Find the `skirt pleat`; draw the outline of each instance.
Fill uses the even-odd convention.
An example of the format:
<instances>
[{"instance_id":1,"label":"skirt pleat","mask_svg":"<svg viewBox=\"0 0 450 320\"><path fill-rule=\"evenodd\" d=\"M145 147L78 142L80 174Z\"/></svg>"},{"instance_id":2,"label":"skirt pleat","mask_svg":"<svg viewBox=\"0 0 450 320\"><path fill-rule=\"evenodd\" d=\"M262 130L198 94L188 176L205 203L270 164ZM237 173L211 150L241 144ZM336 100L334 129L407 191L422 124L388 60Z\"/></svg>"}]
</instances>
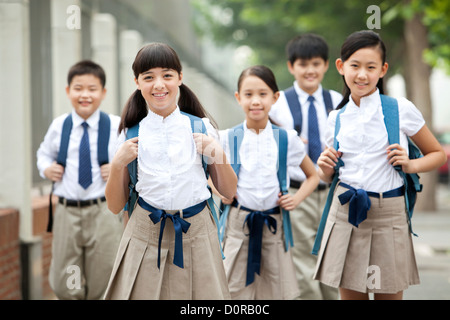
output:
<instances>
[{"instance_id":1,"label":"skirt pleat","mask_svg":"<svg viewBox=\"0 0 450 320\"><path fill-rule=\"evenodd\" d=\"M232 299L240 300L281 299L287 300L296 298L299 294L298 286L295 274L295 270L291 254L291 250L285 251L284 240L284 235L282 225L282 214L277 214L269 215L277 220L277 230L276 234L271 233L265 224L263 230L260 274L255 274L255 281L246 287L247 264L249 244L249 231L246 224L244 225L245 218L250 212L233 207L230 210L226 227L226 233L224 241L224 253L225 257L224 264Z\"/></svg>"},{"instance_id":2,"label":"skirt pleat","mask_svg":"<svg viewBox=\"0 0 450 320\"><path fill-rule=\"evenodd\" d=\"M348 189L338 186L335 192L323 236L314 278L330 286L344 288L360 292L388 293L393 294L406 289L410 285L414 285L420 283L408 221L403 197L388 198L380 199L371 197L371 208L368 212L367 219L356 228L348 222L348 214L349 204L341 205L337 197Z\"/></svg>"},{"instance_id":3,"label":"skirt pleat","mask_svg":"<svg viewBox=\"0 0 450 320\"><path fill-rule=\"evenodd\" d=\"M167 218L162 240L160 255L160 269L157 265L158 253L158 242L161 222L154 224L149 217L149 212L137 205L128 223L124 233L106 293L105 299L117 300L130 299L175 299L179 300L204 299L229 299L230 297L223 265L217 229L208 206L195 216L184 219L191 224L187 232L183 234L183 259L184 269L173 264L175 241L175 233L172 221Z\"/></svg>"}]
</instances>

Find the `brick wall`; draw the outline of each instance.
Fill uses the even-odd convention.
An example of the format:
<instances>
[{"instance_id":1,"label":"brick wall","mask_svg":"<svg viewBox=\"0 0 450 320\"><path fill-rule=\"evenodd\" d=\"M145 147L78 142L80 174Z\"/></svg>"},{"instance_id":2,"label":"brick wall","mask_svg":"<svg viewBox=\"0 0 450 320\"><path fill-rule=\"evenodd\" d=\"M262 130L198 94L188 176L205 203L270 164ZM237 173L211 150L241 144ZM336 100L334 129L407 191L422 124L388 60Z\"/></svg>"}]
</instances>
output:
<instances>
[{"instance_id":1,"label":"brick wall","mask_svg":"<svg viewBox=\"0 0 450 320\"><path fill-rule=\"evenodd\" d=\"M50 265L51 260L52 238L52 233L48 233L46 230L47 228L48 218L49 198L47 194L46 196L33 198L33 235L38 236L42 238L42 293L44 299L48 299L53 297L53 293L49 285L48 280L48 276ZM53 207L57 202L57 196L52 199Z\"/></svg>"},{"instance_id":2,"label":"brick wall","mask_svg":"<svg viewBox=\"0 0 450 320\"><path fill-rule=\"evenodd\" d=\"M0 209L0 300L18 300L22 299L20 242L19 233L19 212L14 209ZM34 197L32 201L33 215L33 235L42 238L42 291L43 299L53 299L53 293L48 283L48 275L51 258L51 254L52 234L46 231L48 219L48 210L49 202L48 196ZM53 204L57 203L55 198Z\"/></svg>"},{"instance_id":3,"label":"brick wall","mask_svg":"<svg viewBox=\"0 0 450 320\"><path fill-rule=\"evenodd\" d=\"M20 252L19 229L19 211L12 209L0 209L0 300L17 300L21 299L21 282L20 277L21 273L20 264Z\"/></svg>"}]
</instances>

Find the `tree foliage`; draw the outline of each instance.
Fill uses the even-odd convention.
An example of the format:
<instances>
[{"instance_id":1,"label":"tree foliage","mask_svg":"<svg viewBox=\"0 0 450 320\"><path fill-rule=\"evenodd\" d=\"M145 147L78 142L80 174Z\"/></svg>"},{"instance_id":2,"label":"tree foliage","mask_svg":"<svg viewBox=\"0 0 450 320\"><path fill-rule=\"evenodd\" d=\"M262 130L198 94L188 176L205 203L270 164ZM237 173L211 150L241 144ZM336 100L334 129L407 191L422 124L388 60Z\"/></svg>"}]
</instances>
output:
<instances>
[{"instance_id":1,"label":"tree foliage","mask_svg":"<svg viewBox=\"0 0 450 320\"><path fill-rule=\"evenodd\" d=\"M419 12L423 14L423 23L428 27L430 47L424 54L427 62L434 66L440 61L450 66L450 42L448 38L450 33L450 2L446 0L413 0L407 1L385 0L381 1L367 0L324 0L319 1L299 0L192 0L198 13L194 22L199 34L208 35L219 45L234 43L236 46L247 45L255 51L254 63L264 64L272 68L277 77L281 89L292 85L293 77L287 72L286 63L285 46L290 39L301 33L314 32L324 37L330 48L330 68L323 83L326 87L341 91L342 81L334 66L335 59L339 57L340 48L346 37L353 32L367 28L367 21L371 14L367 9L370 5L376 5L380 8L382 20L381 29L375 31L379 33L386 43L390 68L389 76L398 72L402 73L404 48L403 33L404 20Z\"/></svg>"}]
</instances>

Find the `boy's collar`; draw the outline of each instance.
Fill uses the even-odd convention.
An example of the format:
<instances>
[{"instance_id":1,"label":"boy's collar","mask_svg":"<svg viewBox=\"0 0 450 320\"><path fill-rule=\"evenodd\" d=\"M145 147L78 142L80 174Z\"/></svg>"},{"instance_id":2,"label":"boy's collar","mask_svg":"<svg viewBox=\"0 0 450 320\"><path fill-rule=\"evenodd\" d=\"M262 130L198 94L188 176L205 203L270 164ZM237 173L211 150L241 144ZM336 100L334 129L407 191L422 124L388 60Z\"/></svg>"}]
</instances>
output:
<instances>
[{"instance_id":1,"label":"boy's collar","mask_svg":"<svg viewBox=\"0 0 450 320\"><path fill-rule=\"evenodd\" d=\"M100 117L100 109L98 109L87 119L86 120L78 115L75 110L72 110L72 116L73 126L75 127L79 126L85 121L88 123L89 127L93 128L97 128Z\"/></svg>"},{"instance_id":2,"label":"boy's collar","mask_svg":"<svg viewBox=\"0 0 450 320\"><path fill-rule=\"evenodd\" d=\"M298 81L294 81L294 87L297 93L301 99L303 98L307 99L310 95L302 89L300 87L297 82ZM312 95L316 100L322 95L322 86L320 83L318 87L316 90Z\"/></svg>"}]
</instances>

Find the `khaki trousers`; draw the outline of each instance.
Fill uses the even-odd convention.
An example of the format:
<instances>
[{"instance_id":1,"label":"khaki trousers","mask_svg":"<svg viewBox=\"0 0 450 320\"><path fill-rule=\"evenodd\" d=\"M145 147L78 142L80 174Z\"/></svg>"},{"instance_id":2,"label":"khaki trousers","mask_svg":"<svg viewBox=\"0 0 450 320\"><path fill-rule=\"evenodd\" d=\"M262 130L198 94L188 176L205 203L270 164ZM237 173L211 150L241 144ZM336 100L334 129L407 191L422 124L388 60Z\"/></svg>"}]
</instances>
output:
<instances>
[{"instance_id":1,"label":"khaki trousers","mask_svg":"<svg viewBox=\"0 0 450 320\"><path fill-rule=\"evenodd\" d=\"M122 214L115 215L108 210L105 202L81 208L58 204L54 213L52 252L52 259L49 274L50 285L58 299L65 300L93 300L102 299L109 279L122 234L123 230Z\"/></svg>"},{"instance_id":2,"label":"khaki trousers","mask_svg":"<svg viewBox=\"0 0 450 320\"><path fill-rule=\"evenodd\" d=\"M328 194L329 188L320 191L317 189L309 196L294 210L290 212L290 216L294 243L292 250L293 259L300 292L299 299L312 300L331 300L338 299L338 290L313 279L316 267L317 257L311 253L326 200ZM298 189L290 188L289 192L294 195Z\"/></svg>"}]
</instances>

